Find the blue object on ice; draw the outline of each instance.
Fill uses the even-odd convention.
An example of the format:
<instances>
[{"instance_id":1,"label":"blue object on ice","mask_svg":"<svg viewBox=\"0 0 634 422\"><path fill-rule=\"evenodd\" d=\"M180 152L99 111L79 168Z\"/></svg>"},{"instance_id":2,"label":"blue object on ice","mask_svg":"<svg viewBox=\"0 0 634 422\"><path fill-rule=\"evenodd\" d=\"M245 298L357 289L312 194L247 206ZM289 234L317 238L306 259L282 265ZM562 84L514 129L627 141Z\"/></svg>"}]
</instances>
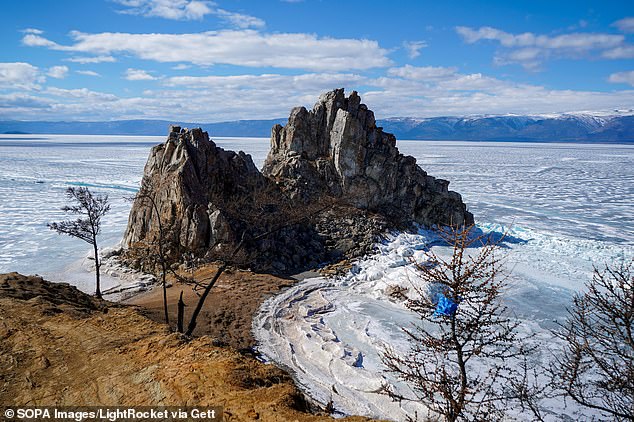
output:
<instances>
[{"instance_id":1,"label":"blue object on ice","mask_svg":"<svg viewBox=\"0 0 634 422\"><path fill-rule=\"evenodd\" d=\"M438 294L438 300L436 308L433 315L436 317L441 316L448 316L453 317L458 307L458 303L449 298L442 294Z\"/></svg>"}]
</instances>

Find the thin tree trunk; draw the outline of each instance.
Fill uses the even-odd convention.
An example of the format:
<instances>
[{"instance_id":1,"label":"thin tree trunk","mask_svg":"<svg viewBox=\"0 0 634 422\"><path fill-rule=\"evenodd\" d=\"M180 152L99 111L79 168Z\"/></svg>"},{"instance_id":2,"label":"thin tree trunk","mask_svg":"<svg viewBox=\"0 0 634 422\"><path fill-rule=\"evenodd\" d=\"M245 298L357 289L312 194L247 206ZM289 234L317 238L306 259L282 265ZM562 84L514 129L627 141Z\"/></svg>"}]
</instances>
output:
<instances>
[{"instance_id":1,"label":"thin tree trunk","mask_svg":"<svg viewBox=\"0 0 634 422\"><path fill-rule=\"evenodd\" d=\"M186 333L187 336L191 336L196 326L196 321L198 316L211 289L217 281L222 273L228 267L225 261L218 269L212 280L208 284L199 300L190 320Z\"/></svg>"},{"instance_id":2,"label":"thin tree trunk","mask_svg":"<svg viewBox=\"0 0 634 422\"><path fill-rule=\"evenodd\" d=\"M184 326L184 312L185 304L183 300L183 292L181 289L179 300L177 306L177 330L179 333L183 333L184 329L183 324Z\"/></svg>"},{"instance_id":3,"label":"thin tree trunk","mask_svg":"<svg viewBox=\"0 0 634 422\"><path fill-rule=\"evenodd\" d=\"M455 317L452 315L451 324L452 336L454 341L457 354L457 358L460 374L460 380L461 380L459 393L457 407L455 410L455 416L456 418L461 414L464 407L464 403L467 390L467 381L466 366L464 360L462 345L459 343L456 332L456 326Z\"/></svg>"},{"instance_id":4,"label":"thin tree trunk","mask_svg":"<svg viewBox=\"0 0 634 422\"><path fill-rule=\"evenodd\" d=\"M150 195L145 196L151 201L152 207L156 215L159 228L159 253L161 261L162 275L163 302L165 323L169 326L169 319L167 299L166 286L166 280L167 266L166 259L163 248L164 235L160 213L157 205L155 201Z\"/></svg>"},{"instance_id":5,"label":"thin tree trunk","mask_svg":"<svg viewBox=\"0 0 634 422\"><path fill-rule=\"evenodd\" d=\"M169 319L167 303L166 282L166 272L167 272L165 260L163 258L162 260L162 267L163 275L162 273L163 295L163 300L164 314L165 322L169 327Z\"/></svg>"},{"instance_id":6,"label":"thin tree trunk","mask_svg":"<svg viewBox=\"0 0 634 422\"><path fill-rule=\"evenodd\" d=\"M100 286L100 264L99 260L97 244L95 240L93 243L94 251L95 266L96 278L96 290L95 295L96 297L101 299L102 297Z\"/></svg>"},{"instance_id":7,"label":"thin tree trunk","mask_svg":"<svg viewBox=\"0 0 634 422\"><path fill-rule=\"evenodd\" d=\"M226 260L222 264L218 269L212 280L208 284L198 302L190 320L186 334L186 335L191 336L196 326L196 321L198 316L211 289L217 281L228 265ZM233 258L240 250L244 244L246 233L243 233L242 237L239 243L231 254L229 259ZM254 239L258 239L261 237L259 236Z\"/></svg>"}]
</instances>

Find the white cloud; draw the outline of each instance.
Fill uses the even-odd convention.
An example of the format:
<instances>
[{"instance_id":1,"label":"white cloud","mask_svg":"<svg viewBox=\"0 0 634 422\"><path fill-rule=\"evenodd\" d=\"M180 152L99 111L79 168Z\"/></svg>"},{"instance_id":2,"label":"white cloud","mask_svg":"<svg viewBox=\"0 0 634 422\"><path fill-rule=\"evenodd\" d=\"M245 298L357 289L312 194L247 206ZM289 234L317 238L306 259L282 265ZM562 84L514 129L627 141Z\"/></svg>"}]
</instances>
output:
<instances>
[{"instance_id":1,"label":"white cloud","mask_svg":"<svg viewBox=\"0 0 634 422\"><path fill-rule=\"evenodd\" d=\"M144 93L150 98L161 99L163 103L176 108L170 112L178 116L188 115L191 121L215 121L245 119L261 119L285 117L293 107L303 105L310 108L316 102L319 95L326 91L345 86L347 90L360 89L366 78L355 74L327 74L280 75L276 74L219 76L188 76L167 78L163 82L166 89Z\"/></svg>"},{"instance_id":2,"label":"white cloud","mask_svg":"<svg viewBox=\"0 0 634 422\"><path fill-rule=\"evenodd\" d=\"M104 93L88 90L87 88L71 89L65 89L53 87L49 87L45 89L45 93L55 96L61 97L72 98L87 99L103 101L116 101L120 99L116 95Z\"/></svg>"},{"instance_id":3,"label":"white cloud","mask_svg":"<svg viewBox=\"0 0 634 422\"><path fill-rule=\"evenodd\" d=\"M24 45L31 46L46 47L55 49L59 49L59 45L37 34L29 33L22 38L22 42Z\"/></svg>"},{"instance_id":4,"label":"white cloud","mask_svg":"<svg viewBox=\"0 0 634 422\"><path fill-rule=\"evenodd\" d=\"M352 69L364 69L388 66L392 63L387 56L388 50L381 48L376 41L361 39L320 38L313 34L291 33L267 34L252 30L226 30L187 34L159 34L104 33L88 34L75 31L70 34L75 41L73 45L61 45L38 35L28 34L22 39L25 45L46 47L54 50L106 55L117 53L131 54L143 59L161 62L183 62L206 66L217 64L226 64L253 67L269 67L323 71L334 71Z\"/></svg>"},{"instance_id":5,"label":"white cloud","mask_svg":"<svg viewBox=\"0 0 634 422\"><path fill-rule=\"evenodd\" d=\"M277 74L191 77L175 77L162 80L163 89L143 91L143 96L126 98L104 92L97 92L86 89L66 89L51 87L39 91L36 97L18 98L5 108L0 108L0 118L44 120L48 119L71 120L103 120L145 118L158 119L172 119L198 121L215 121L257 118L274 118L287 115L292 108L298 105L313 106L321 92L344 86L350 89L361 86L364 77L351 73L284 75ZM17 107L18 103L32 103L33 107ZM48 108L41 107L49 104Z\"/></svg>"},{"instance_id":6,"label":"white cloud","mask_svg":"<svg viewBox=\"0 0 634 422\"><path fill-rule=\"evenodd\" d=\"M191 66L186 64L182 64L182 63L172 67L172 69L177 70L185 70L191 68Z\"/></svg>"},{"instance_id":7,"label":"white cloud","mask_svg":"<svg viewBox=\"0 0 634 422\"><path fill-rule=\"evenodd\" d=\"M381 77L364 83L364 88L361 92L364 100L369 107L374 109L378 118L394 116L428 117L444 115L501 114L515 113L528 114L588 110L588 103L596 110L623 108L628 109L634 107L634 91L630 90L607 92L564 90L553 90L537 85L521 84L506 80L499 79L480 73L462 74L451 68L422 68L406 67L389 69L388 74L393 77ZM431 75L443 75L435 80L427 77Z\"/></svg>"},{"instance_id":8,"label":"white cloud","mask_svg":"<svg viewBox=\"0 0 634 422\"><path fill-rule=\"evenodd\" d=\"M496 55L494 58L494 63L498 65L505 65L515 63L520 63L526 70L539 70L542 59L546 56L541 48L529 47L525 47L516 50L512 50L503 55Z\"/></svg>"},{"instance_id":9,"label":"white cloud","mask_svg":"<svg viewBox=\"0 0 634 422\"><path fill-rule=\"evenodd\" d=\"M142 96L125 97L106 92L93 91L86 88L68 89L53 87L34 87L43 78L37 68L25 63L2 63L0 67L0 86L5 89L0 95L0 118L46 120L172 119L207 122L243 119L261 119L287 116L291 108L300 105L311 107L322 92L344 86L348 92L355 89L361 93L364 102L375 111L377 118L400 116L425 117L445 115L492 114L518 113L525 114L587 110L590 106L596 109L634 109L634 89L607 92L562 90L554 90L538 85L521 84L479 73L464 74L451 67L418 67L410 65L388 69L385 76L371 77L353 72L308 73L289 75L275 73L263 74L188 76L158 77L144 70L130 68L126 75L138 80L158 79L158 88L144 91ZM632 84L633 72L621 72L610 77L611 82ZM33 91L27 92L5 92L19 86ZM7 76L6 68L10 69L13 76Z\"/></svg>"},{"instance_id":10,"label":"white cloud","mask_svg":"<svg viewBox=\"0 0 634 422\"><path fill-rule=\"evenodd\" d=\"M634 33L634 17L626 17L615 22L611 25L616 27L621 31L625 33Z\"/></svg>"},{"instance_id":11,"label":"white cloud","mask_svg":"<svg viewBox=\"0 0 634 422\"><path fill-rule=\"evenodd\" d=\"M115 58L111 56L96 56L92 57L72 57L65 60L81 64L92 64L106 62L116 62Z\"/></svg>"},{"instance_id":12,"label":"white cloud","mask_svg":"<svg viewBox=\"0 0 634 422\"><path fill-rule=\"evenodd\" d=\"M125 73L124 78L131 81L150 80L156 80L157 78L151 75L151 74L144 70L128 68Z\"/></svg>"},{"instance_id":13,"label":"white cloud","mask_svg":"<svg viewBox=\"0 0 634 422\"><path fill-rule=\"evenodd\" d=\"M200 20L206 15L212 12L213 3L208 1L169 0L113 0L128 9L119 10L122 13L140 15L150 17L159 17L176 20Z\"/></svg>"},{"instance_id":14,"label":"white cloud","mask_svg":"<svg viewBox=\"0 0 634 422\"><path fill-rule=\"evenodd\" d=\"M526 47L510 52L508 56L511 60L516 61L522 61L522 62L538 60L541 53L541 50L538 48L530 47Z\"/></svg>"},{"instance_id":15,"label":"white cloud","mask_svg":"<svg viewBox=\"0 0 634 422\"><path fill-rule=\"evenodd\" d=\"M484 75L481 73L474 73L472 74L462 75L458 74L453 78L448 80L440 81L438 87L443 90L452 91L468 91L492 94L500 94L505 90L511 88L517 89L522 87L521 85L517 85L495 78Z\"/></svg>"},{"instance_id":16,"label":"white cloud","mask_svg":"<svg viewBox=\"0 0 634 422\"><path fill-rule=\"evenodd\" d=\"M216 9L214 14L234 26L241 29L254 28L262 28L265 26L265 22L259 18L248 15L232 12L222 9Z\"/></svg>"},{"instance_id":17,"label":"white cloud","mask_svg":"<svg viewBox=\"0 0 634 422\"><path fill-rule=\"evenodd\" d=\"M363 82L367 78L354 74L334 74L326 73L324 74L282 75L276 74L248 75L214 76L183 76L167 78L163 83L167 87L184 86L189 88L243 90L259 90L265 92L267 96L273 91L282 87L287 92L310 92L316 95L321 92L343 86L350 88Z\"/></svg>"},{"instance_id":18,"label":"white cloud","mask_svg":"<svg viewBox=\"0 0 634 422\"><path fill-rule=\"evenodd\" d=\"M435 67L431 66L421 67L417 67L409 65L406 65L402 67L390 68L388 71L388 75L415 80L435 80L448 78L456 74L457 69L454 67Z\"/></svg>"},{"instance_id":19,"label":"white cloud","mask_svg":"<svg viewBox=\"0 0 634 422\"><path fill-rule=\"evenodd\" d=\"M357 75L347 75L353 80L345 85L339 84L346 75L296 75L314 83L308 89L303 82L292 83L292 77L283 75L237 75L228 79L187 79L172 81L177 88L143 92L143 97L124 98L110 94L81 89L69 90L49 88L32 96L15 97L13 104L0 109L0 118L24 119L95 120L130 119L158 119L208 122L243 119L274 118L287 116L291 108L300 105L312 107L321 92L344 85L348 91L357 88L362 96L364 103L374 110L378 119L396 116L426 117L444 115L523 113L528 114L564 111L587 110L590 103L596 109L633 108L634 90L604 92L561 90L550 90L540 86L515 84L478 74L464 75L457 73L454 78L430 85L416 80L386 77L369 80ZM322 78L322 82L314 82L316 78Z\"/></svg>"},{"instance_id":20,"label":"white cloud","mask_svg":"<svg viewBox=\"0 0 634 422\"><path fill-rule=\"evenodd\" d=\"M11 93L7 94L0 94L0 109L7 109L13 112L25 111L27 110L34 109L37 111L41 111L40 109L48 108L51 104L51 101L40 97L22 93Z\"/></svg>"},{"instance_id":21,"label":"white cloud","mask_svg":"<svg viewBox=\"0 0 634 422\"><path fill-rule=\"evenodd\" d=\"M113 0L121 5L128 8L120 10L121 13L140 15L148 17L158 17L175 20L201 20L207 15L214 15L234 26L242 29L247 28L261 28L265 26L265 22L259 18L218 8L215 2L210 1L192 0Z\"/></svg>"},{"instance_id":22,"label":"white cloud","mask_svg":"<svg viewBox=\"0 0 634 422\"><path fill-rule=\"evenodd\" d=\"M624 45L608 50L604 51L602 54L603 57L611 59L625 59L634 58L634 45Z\"/></svg>"},{"instance_id":23,"label":"white cloud","mask_svg":"<svg viewBox=\"0 0 634 422\"><path fill-rule=\"evenodd\" d=\"M44 33L44 31L34 28L26 28L27 29L23 29L21 32L28 34L35 34L39 35Z\"/></svg>"},{"instance_id":24,"label":"white cloud","mask_svg":"<svg viewBox=\"0 0 634 422\"><path fill-rule=\"evenodd\" d=\"M416 58L416 57L420 56L420 50L423 48L427 47L427 43L424 41L404 41L403 43L403 47L407 52L409 58L412 59Z\"/></svg>"},{"instance_id":25,"label":"white cloud","mask_svg":"<svg viewBox=\"0 0 634 422\"><path fill-rule=\"evenodd\" d=\"M608 78L609 82L616 83L621 83L628 84L634 87L634 71L623 71L625 72L620 72L611 74Z\"/></svg>"},{"instance_id":26,"label":"white cloud","mask_svg":"<svg viewBox=\"0 0 634 422\"><path fill-rule=\"evenodd\" d=\"M102 76L98 73L94 71L88 70L77 70L76 73L83 75L90 76L99 77Z\"/></svg>"},{"instance_id":27,"label":"white cloud","mask_svg":"<svg viewBox=\"0 0 634 422\"><path fill-rule=\"evenodd\" d=\"M28 63L18 62L12 63L0 63L0 88L23 89L35 89L39 88L39 84L44 82L45 78L40 73L38 68Z\"/></svg>"},{"instance_id":28,"label":"white cloud","mask_svg":"<svg viewBox=\"0 0 634 422\"><path fill-rule=\"evenodd\" d=\"M428 117L446 115L501 114L515 113L520 114L530 114L587 110L590 103L595 110L601 110L622 108L629 109L633 107L634 90L607 92L563 90L550 90L540 86L515 84L478 74L464 75L454 81L442 81L437 86L429 87L418 84L414 81L397 81L383 79L381 89L371 89L362 93L364 102L374 109L377 118L397 116Z\"/></svg>"},{"instance_id":29,"label":"white cloud","mask_svg":"<svg viewBox=\"0 0 634 422\"><path fill-rule=\"evenodd\" d=\"M284 117L293 106L303 105L310 107L314 104L320 93L338 87L345 87L348 92L355 88L362 94L364 102L375 111L377 118L396 116L411 116L418 117L446 115L523 113L527 114L566 111L587 110L589 103L598 109L633 108L634 91L601 92L562 90L551 90L541 86L514 83L478 73L462 74L450 68L439 79L408 79L401 77L383 77L372 79L357 74L337 73L290 75L265 74L260 75L206 76L189 76L166 78L162 84L167 88L178 88L147 92L144 100L161 99L144 113L172 114L172 118L206 121ZM437 69L436 76L443 73Z\"/></svg>"},{"instance_id":30,"label":"white cloud","mask_svg":"<svg viewBox=\"0 0 634 422\"><path fill-rule=\"evenodd\" d=\"M496 54L495 61L498 64L518 63L529 69L536 69L545 60L552 57L569 57L576 58L585 57L594 52L599 51L602 57L609 58L619 58L619 54L624 54L622 50L626 47L624 35L599 33L572 33L553 36L536 34L529 32L514 34L490 27L481 27L477 29L461 26L457 26L456 31L466 43L471 44L484 40L495 41L506 49Z\"/></svg>"},{"instance_id":31,"label":"white cloud","mask_svg":"<svg viewBox=\"0 0 634 422\"><path fill-rule=\"evenodd\" d=\"M48 69L47 75L53 78L60 79L62 79L66 77L68 73L69 69L67 66L54 66Z\"/></svg>"},{"instance_id":32,"label":"white cloud","mask_svg":"<svg viewBox=\"0 0 634 422\"><path fill-rule=\"evenodd\" d=\"M552 37L545 35L538 35L528 32L516 35L491 27L482 27L476 30L468 27L459 26L455 29L463 38L466 42L471 44L483 40L494 40L506 47L535 47L547 49L575 49L588 50L614 47L620 44L624 41L624 37L620 35L593 33L577 33L565 34Z\"/></svg>"}]
</instances>

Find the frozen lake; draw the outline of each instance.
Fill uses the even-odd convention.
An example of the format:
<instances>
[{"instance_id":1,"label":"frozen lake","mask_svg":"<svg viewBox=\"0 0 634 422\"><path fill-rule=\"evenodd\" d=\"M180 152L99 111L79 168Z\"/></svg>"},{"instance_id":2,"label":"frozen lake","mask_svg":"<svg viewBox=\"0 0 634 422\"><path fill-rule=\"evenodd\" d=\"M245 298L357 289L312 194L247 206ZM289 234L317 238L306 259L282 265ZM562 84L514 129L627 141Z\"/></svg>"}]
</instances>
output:
<instances>
[{"instance_id":1,"label":"frozen lake","mask_svg":"<svg viewBox=\"0 0 634 422\"><path fill-rule=\"evenodd\" d=\"M634 146L613 145L398 141L397 145L404 154L413 155L429 174L450 180L450 189L460 192L483 230L501 230L512 225L511 234L517 241L508 245L509 261L512 265L513 287L507 299L518 316L527 321L530 330L541 332L564 314L572 294L588 280L593 266L634 256ZM359 413L401 419L408 410L396 407L372 391L384 380L378 354L384 343L404 346L399 328L412 319L408 311L388 300L383 292L389 284L407 283L413 276L402 256L423 246L430 234L423 232L417 235L399 235L381 247L379 254L360 262L355 273L337 280L312 279L267 302L255 325L263 354L292 370L300 384L322 403L332 399L336 409L346 413ZM48 230L45 223L63 219L64 191L69 186L85 186L111 197L112 211L105 218L101 246L117 245L125 229L130 205L125 198L135 194L151 146L164 141L164 137L0 135L0 272L17 271L28 274L41 274L53 280L69 280L87 292L93 291L93 274L76 271L76 263L90 252L89 245ZM260 167L268 150L268 139L244 138L218 138L215 143L225 148L245 150ZM363 361L362 368L352 365L360 353ZM559 415L577 411L552 408ZM306 312L319 307L320 313Z\"/></svg>"}]
</instances>

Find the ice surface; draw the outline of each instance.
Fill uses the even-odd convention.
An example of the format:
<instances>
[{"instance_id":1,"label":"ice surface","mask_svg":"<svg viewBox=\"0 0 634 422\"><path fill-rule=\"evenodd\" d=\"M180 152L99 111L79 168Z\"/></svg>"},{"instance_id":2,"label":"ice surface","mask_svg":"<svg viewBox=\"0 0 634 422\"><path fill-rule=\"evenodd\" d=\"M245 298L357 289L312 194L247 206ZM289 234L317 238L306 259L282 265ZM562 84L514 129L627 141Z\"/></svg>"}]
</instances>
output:
<instances>
[{"instance_id":1,"label":"ice surface","mask_svg":"<svg viewBox=\"0 0 634 422\"><path fill-rule=\"evenodd\" d=\"M400 141L396 144L404 154L413 155L429 174L449 180L451 189L460 193L478 221L508 225L515 222L518 226L548 232L559 233L582 239L610 241L617 244L634 242L634 222L631 216L634 199L634 145L542 144L472 142Z\"/></svg>"},{"instance_id":2,"label":"ice surface","mask_svg":"<svg viewBox=\"0 0 634 422\"><path fill-rule=\"evenodd\" d=\"M72 282L85 291L94 291L94 280L75 261L83 260L91 246L76 239L58 235L46 227L46 223L68 218L60 209L65 203L65 189L69 186L87 186L96 192L108 194L112 204L112 211L103 219L103 233L100 240L102 246L113 245L119 242L127 220L130 204L125 201L124 196L133 196L141 179L143 166L150 147L158 141L153 138L108 137L109 144L100 137L75 136L15 136L1 136L0 141L0 272L17 271L25 273L37 273L53 279L73 278ZM70 264L75 264L73 274L62 275ZM105 281L105 288L109 287L109 281Z\"/></svg>"}]
</instances>

